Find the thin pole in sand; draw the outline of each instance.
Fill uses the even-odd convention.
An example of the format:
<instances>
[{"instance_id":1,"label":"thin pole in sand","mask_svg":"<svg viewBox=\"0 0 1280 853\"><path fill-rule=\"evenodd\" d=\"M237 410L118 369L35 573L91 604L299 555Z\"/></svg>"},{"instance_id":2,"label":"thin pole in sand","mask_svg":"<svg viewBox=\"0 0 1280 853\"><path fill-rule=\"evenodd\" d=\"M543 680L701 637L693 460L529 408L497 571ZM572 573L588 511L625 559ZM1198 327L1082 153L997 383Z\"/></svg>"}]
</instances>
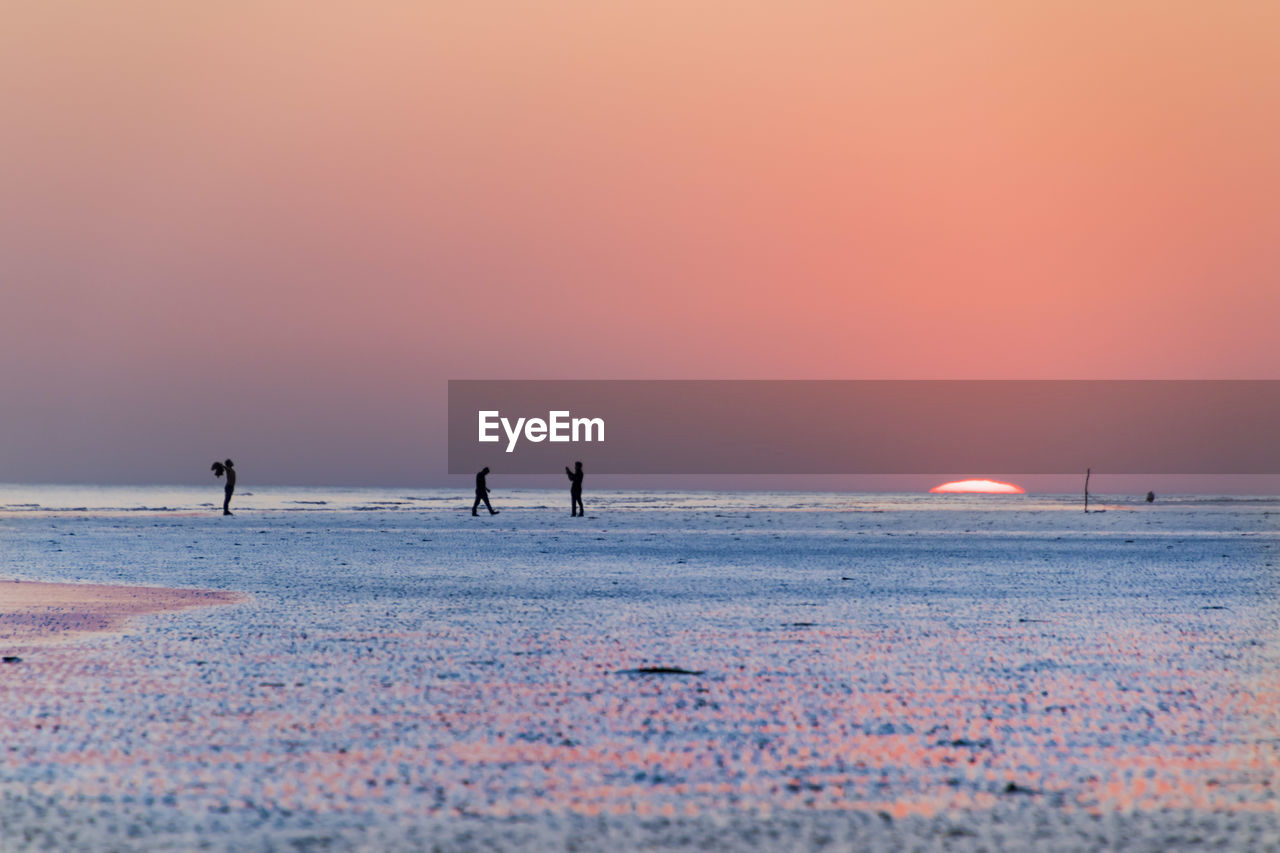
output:
<instances>
[{"instance_id":1,"label":"thin pole in sand","mask_svg":"<svg viewBox=\"0 0 1280 853\"><path fill-rule=\"evenodd\" d=\"M1088 504L1089 496L1088 485L1091 472L1091 468L1087 468L1084 489L1084 512L1088 514Z\"/></svg>"}]
</instances>

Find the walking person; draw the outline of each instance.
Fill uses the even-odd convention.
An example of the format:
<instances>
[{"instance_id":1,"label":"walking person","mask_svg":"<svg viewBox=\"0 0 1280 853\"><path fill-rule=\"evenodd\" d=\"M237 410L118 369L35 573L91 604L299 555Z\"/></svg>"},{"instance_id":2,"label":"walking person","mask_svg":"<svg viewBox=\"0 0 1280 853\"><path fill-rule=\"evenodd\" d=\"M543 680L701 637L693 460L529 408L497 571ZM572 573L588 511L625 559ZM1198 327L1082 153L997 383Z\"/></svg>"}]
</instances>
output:
<instances>
[{"instance_id":1,"label":"walking person","mask_svg":"<svg viewBox=\"0 0 1280 853\"><path fill-rule=\"evenodd\" d=\"M475 501L474 501L471 514L474 516L478 515L477 509L482 501L492 516L501 512L493 509L488 498L489 490L486 483L486 476L491 472L487 466L476 474L476 482Z\"/></svg>"},{"instance_id":2,"label":"walking person","mask_svg":"<svg viewBox=\"0 0 1280 853\"><path fill-rule=\"evenodd\" d=\"M572 471L566 466L565 471L571 483L570 495L571 499L571 517L578 516L585 516L582 499L582 487L584 475L582 461L577 461Z\"/></svg>"},{"instance_id":3,"label":"walking person","mask_svg":"<svg viewBox=\"0 0 1280 853\"><path fill-rule=\"evenodd\" d=\"M223 514L227 516L233 515L229 508L230 501L233 495L236 483L236 473L232 459L226 459L224 463L216 461L212 464L211 469L217 478L225 477Z\"/></svg>"}]
</instances>

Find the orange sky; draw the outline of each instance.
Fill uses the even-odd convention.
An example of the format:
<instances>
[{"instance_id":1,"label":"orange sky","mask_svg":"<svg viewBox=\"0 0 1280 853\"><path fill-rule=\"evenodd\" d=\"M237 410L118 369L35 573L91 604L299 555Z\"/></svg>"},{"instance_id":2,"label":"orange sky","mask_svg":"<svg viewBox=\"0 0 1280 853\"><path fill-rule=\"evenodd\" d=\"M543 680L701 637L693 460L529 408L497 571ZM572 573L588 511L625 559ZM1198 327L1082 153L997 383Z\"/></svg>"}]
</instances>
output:
<instances>
[{"instance_id":1,"label":"orange sky","mask_svg":"<svg viewBox=\"0 0 1280 853\"><path fill-rule=\"evenodd\" d=\"M287 3L43 2L10 7L0 37L0 254L4 259L0 329L0 480L182 481L204 476L208 456L241 456L262 482L439 482L446 378L1280 378L1280 51L1280 6L1269 2L793 2Z\"/></svg>"}]
</instances>

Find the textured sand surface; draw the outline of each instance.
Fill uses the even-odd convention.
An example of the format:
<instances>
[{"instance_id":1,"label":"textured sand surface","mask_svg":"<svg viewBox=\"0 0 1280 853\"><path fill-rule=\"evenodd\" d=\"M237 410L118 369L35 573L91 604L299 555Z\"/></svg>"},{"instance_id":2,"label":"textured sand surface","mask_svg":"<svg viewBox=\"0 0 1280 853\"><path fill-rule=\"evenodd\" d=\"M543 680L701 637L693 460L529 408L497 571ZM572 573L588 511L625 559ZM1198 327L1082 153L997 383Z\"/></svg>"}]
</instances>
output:
<instances>
[{"instance_id":1,"label":"textured sand surface","mask_svg":"<svg viewBox=\"0 0 1280 853\"><path fill-rule=\"evenodd\" d=\"M24 646L68 639L83 632L119 631L130 618L139 615L198 606L233 603L242 598L233 592L92 584L21 582L0 580L0 648L6 655L15 653Z\"/></svg>"},{"instance_id":2,"label":"textured sand surface","mask_svg":"<svg viewBox=\"0 0 1280 853\"><path fill-rule=\"evenodd\" d=\"M118 634L43 647L0 670L0 849L811 849L1274 849L1280 842L1280 586L1275 569L1278 505L1269 502L1120 507L1090 517L1051 502L922 504L779 494L741 498L634 496L596 501L597 516L569 520L554 494L508 502L501 517L470 519L467 508L410 497L364 495L359 506L188 518L174 514L18 516L0 520L7 573L22 577L243 590L252 598L229 606L137 616Z\"/></svg>"}]
</instances>

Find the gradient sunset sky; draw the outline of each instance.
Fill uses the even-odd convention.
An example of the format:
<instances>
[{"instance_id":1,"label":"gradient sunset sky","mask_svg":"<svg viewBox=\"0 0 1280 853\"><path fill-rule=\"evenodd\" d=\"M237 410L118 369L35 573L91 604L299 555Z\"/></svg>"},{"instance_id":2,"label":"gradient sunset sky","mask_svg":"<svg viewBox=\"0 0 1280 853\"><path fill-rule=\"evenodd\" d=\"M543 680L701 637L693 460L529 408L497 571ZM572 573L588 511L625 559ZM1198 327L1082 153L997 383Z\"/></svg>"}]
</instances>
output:
<instances>
[{"instance_id":1,"label":"gradient sunset sky","mask_svg":"<svg viewBox=\"0 0 1280 853\"><path fill-rule=\"evenodd\" d=\"M231 455L251 483L444 484L447 378L1280 378L1280 5L1273 2L748 2L547 0L543 2L41 2L8 4L0 32L0 400L0 482L206 482L210 460Z\"/></svg>"}]
</instances>

